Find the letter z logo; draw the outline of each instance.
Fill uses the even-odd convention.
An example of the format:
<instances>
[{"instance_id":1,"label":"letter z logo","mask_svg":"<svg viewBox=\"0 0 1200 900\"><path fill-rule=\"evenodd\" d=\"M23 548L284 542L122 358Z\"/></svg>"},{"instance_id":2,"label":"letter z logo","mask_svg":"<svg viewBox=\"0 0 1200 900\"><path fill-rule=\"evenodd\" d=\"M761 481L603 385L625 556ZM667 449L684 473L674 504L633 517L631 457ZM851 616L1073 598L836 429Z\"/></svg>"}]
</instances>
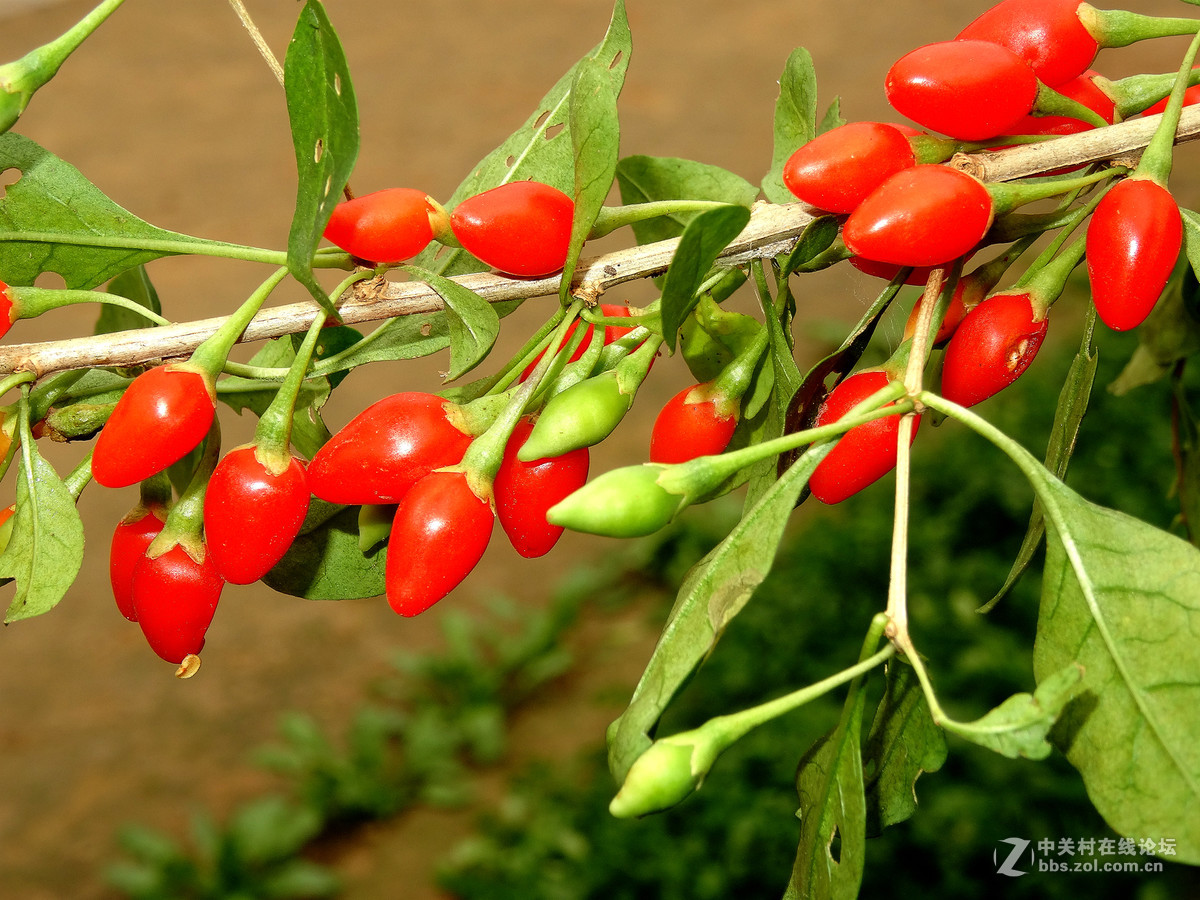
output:
<instances>
[{"instance_id":1,"label":"letter z logo","mask_svg":"<svg viewBox=\"0 0 1200 900\"><path fill-rule=\"evenodd\" d=\"M1030 844L1029 840L1016 837L1004 839L1000 842L1013 844L1013 849L1002 863L998 864L997 873L1011 877L1018 877L1027 873L1014 866L1026 849ZM997 851L993 850L993 862L997 863Z\"/></svg>"}]
</instances>

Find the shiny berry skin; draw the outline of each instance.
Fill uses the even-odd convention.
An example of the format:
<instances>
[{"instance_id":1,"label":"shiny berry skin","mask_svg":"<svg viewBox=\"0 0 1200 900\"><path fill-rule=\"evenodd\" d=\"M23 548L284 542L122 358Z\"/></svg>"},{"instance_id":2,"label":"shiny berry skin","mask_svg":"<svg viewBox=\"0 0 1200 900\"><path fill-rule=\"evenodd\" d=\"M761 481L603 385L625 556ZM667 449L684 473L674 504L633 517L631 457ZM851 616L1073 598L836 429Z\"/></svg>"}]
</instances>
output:
<instances>
[{"instance_id":1,"label":"shiny berry skin","mask_svg":"<svg viewBox=\"0 0 1200 900\"><path fill-rule=\"evenodd\" d=\"M454 235L466 250L482 261L504 273L521 277L537 277L553 273L563 268L568 251L575 205L571 197L549 185L532 181L516 181L502 185L462 201L451 213L451 227Z\"/></svg>"},{"instance_id":2,"label":"shiny berry skin","mask_svg":"<svg viewBox=\"0 0 1200 900\"><path fill-rule=\"evenodd\" d=\"M1032 110L1038 94L1038 79L1027 63L1013 52L999 45L982 41L959 40L929 44L914 50L897 61L888 72L885 85L888 100L897 111L925 127L961 140L982 141L1005 133Z\"/></svg>"},{"instance_id":3,"label":"shiny berry skin","mask_svg":"<svg viewBox=\"0 0 1200 900\"><path fill-rule=\"evenodd\" d=\"M992 396L1015 381L1030 365L1042 344L1048 328L1048 319L1036 311L1027 293L1013 292L996 294L986 299L967 314L954 333L946 347L941 378L941 393L947 399L967 408Z\"/></svg>"},{"instance_id":4,"label":"shiny berry skin","mask_svg":"<svg viewBox=\"0 0 1200 900\"><path fill-rule=\"evenodd\" d=\"M230 450L218 463L209 481L204 498L204 522L206 541L213 565L225 581L234 584L250 584L262 578L283 556L301 529L309 504L309 492L303 464L292 456L286 469L277 476L257 459L254 445Z\"/></svg>"},{"instance_id":5,"label":"shiny berry skin","mask_svg":"<svg viewBox=\"0 0 1200 900\"><path fill-rule=\"evenodd\" d=\"M916 164L916 155L907 137L892 125L874 122L853 122L826 132L800 147L785 163L782 176L786 187L799 199L819 209L836 214L849 214L876 187L892 174Z\"/></svg>"},{"instance_id":6,"label":"shiny berry skin","mask_svg":"<svg viewBox=\"0 0 1200 900\"><path fill-rule=\"evenodd\" d=\"M1189 87L1185 90L1182 102L1183 107L1200 104L1200 83ZM1160 100L1144 110L1141 115L1144 117L1164 113L1169 100L1168 96ZM1193 69L1200 68L1200 66L1194 66ZM0 328L4 325L0 320Z\"/></svg>"},{"instance_id":7,"label":"shiny berry skin","mask_svg":"<svg viewBox=\"0 0 1200 900\"><path fill-rule=\"evenodd\" d=\"M110 582L117 607L124 617L131 622L137 621L132 592L134 567L145 555L147 548L164 527L166 514L164 510L151 510L139 506L117 524L111 541L109 562Z\"/></svg>"},{"instance_id":8,"label":"shiny berry skin","mask_svg":"<svg viewBox=\"0 0 1200 900\"><path fill-rule=\"evenodd\" d=\"M582 358L590 344L593 333L593 325L588 322L583 338L567 362L574 362ZM611 344L633 330L633 326L628 327L611 325L606 325L604 339L604 345ZM612 304L601 304L599 308L602 315L610 318L631 316L627 306ZM544 350L525 368L519 380L527 379L543 356ZM568 332L559 347L567 345L574 334L580 320L576 319L568 328Z\"/></svg>"},{"instance_id":9,"label":"shiny berry skin","mask_svg":"<svg viewBox=\"0 0 1200 900\"><path fill-rule=\"evenodd\" d=\"M709 385L697 384L684 389L669 400L658 414L652 429L649 457L650 462L668 464L685 462L700 456L720 454L727 447L737 427L737 403L721 402L717 397L694 395L708 392Z\"/></svg>"},{"instance_id":10,"label":"shiny berry skin","mask_svg":"<svg viewBox=\"0 0 1200 900\"><path fill-rule=\"evenodd\" d=\"M19 318L19 311L8 294L9 286L0 280L0 338L5 336L14 322Z\"/></svg>"},{"instance_id":11,"label":"shiny berry skin","mask_svg":"<svg viewBox=\"0 0 1200 900\"><path fill-rule=\"evenodd\" d=\"M1100 45L1084 26L1078 15L1081 0L1003 0L977 18L959 33L957 40L985 41L1005 47L1023 59L1043 83L1056 88L1081 74L1092 64Z\"/></svg>"},{"instance_id":12,"label":"shiny berry skin","mask_svg":"<svg viewBox=\"0 0 1200 900\"><path fill-rule=\"evenodd\" d=\"M324 231L324 236L338 247L355 257L377 263L396 263L415 257L433 240L433 230L430 220L431 207L424 192L409 188L393 188L368 194L340 203L336 206Z\"/></svg>"},{"instance_id":13,"label":"shiny berry skin","mask_svg":"<svg viewBox=\"0 0 1200 900\"><path fill-rule=\"evenodd\" d=\"M983 239L994 217L994 204L985 186L967 173L941 165L922 165L896 173L869 195L847 219L843 228L843 240L852 254L875 261L907 266L938 266L967 254Z\"/></svg>"},{"instance_id":14,"label":"shiny berry skin","mask_svg":"<svg viewBox=\"0 0 1200 900\"><path fill-rule=\"evenodd\" d=\"M1176 263L1183 240L1183 227L1178 205L1168 190L1153 181L1142 179L1128 179L1113 186L1100 201L1089 222L1086 239L1086 256L1092 296L1099 318L1112 329L1119 331L1132 329L1144 321L1158 300Z\"/></svg>"},{"instance_id":15,"label":"shiny berry skin","mask_svg":"<svg viewBox=\"0 0 1200 900\"><path fill-rule=\"evenodd\" d=\"M809 487L813 495L825 504L836 504L855 494L890 472L896 465L900 415L884 417L855 427L846 432L814 471L809 480ZM818 427L837 422L855 406L889 384L891 376L881 371L865 371L851 375L835 387L820 407L815 423ZM914 440L920 420L919 415L915 420L911 435Z\"/></svg>"},{"instance_id":16,"label":"shiny berry skin","mask_svg":"<svg viewBox=\"0 0 1200 900\"><path fill-rule=\"evenodd\" d=\"M205 634L211 622L225 583L212 564L210 554L206 554L204 562L198 564L179 544L154 559L145 556L135 565L132 581L132 597L137 620L151 648L164 660L179 665L187 655L199 654L204 645Z\"/></svg>"},{"instance_id":17,"label":"shiny berry skin","mask_svg":"<svg viewBox=\"0 0 1200 900\"><path fill-rule=\"evenodd\" d=\"M580 448L557 457L526 462L517 459L517 453L532 431L532 423L522 420L515 428L506 448L503 460L494 480L494 502L497 518L514 549L524 558L538 558L550 551L565 529L547 522L546 511L583 486L586 481L589 467L589 450Z\"/></svg>"},{"instance_id":18,"label":"shiny berry skin","mask_svg":"<svg viewBox=\"0 0 1200 900\"><path fill-rule=\"evenodd\" d=\"M425 392L403 392L386 397L367 408L336 433L318 452L308 465L307 474L309 488L314 495L331 503L348 504L395 504L418 481L434 469L459 463L471 439L451 423L446 414L452 405L442 398Z\"/></svg>"},{"instance_id":19,"label":"shiny berry skin","mask_svg":"<svg viewBox=\"0 0 1200 900\"><path fill-rule=\"evenodd\" d=\"M185 456L203 440L211 427L215 414L212 386L206 377L196 370L168 365L148 370L135 378L120 399L96 441L92 461L92 475L99 484L114 488L135 484L165 469Z\"/></svg>"},{"instance_id":20,"label":"shiny berry skin","mask_svg":"<svg viewBox=\"0 0 1200 900\"><path fill-rule=\"evenodd\" d=\"M412 617L424 611L451 592L470 572L480 560L490 539L494 517L489 505L474 494L462 472L434 472L419 480L398 504L389 538L385 573L386 595L391 608L402 616Z\"/></svg>"}]
</instances>

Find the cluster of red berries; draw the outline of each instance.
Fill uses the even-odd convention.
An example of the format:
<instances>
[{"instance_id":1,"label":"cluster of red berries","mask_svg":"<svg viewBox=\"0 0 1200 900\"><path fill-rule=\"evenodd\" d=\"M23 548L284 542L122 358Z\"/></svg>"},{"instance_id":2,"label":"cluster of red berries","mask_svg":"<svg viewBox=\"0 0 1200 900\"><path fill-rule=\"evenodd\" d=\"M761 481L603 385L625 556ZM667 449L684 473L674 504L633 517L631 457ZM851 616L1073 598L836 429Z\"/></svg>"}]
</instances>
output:
<instances>
[{"instance_id":1,"label":"cluster of red berries","mask_svg":"<svg viewBox=\"0 0 1200 900\"><path fill-rule=\"evenodd\" d=\"M1029 245L1018 241L1008 252L960 277L930 342L942 348L941 393L948 399L970 407L1010 385L1031 364L1047 332L1048 311L1085 250L1098 316L1115 329L1133 328L1146 317L1169 276L1181 243L1180 215L1159 169L1139 169L1124 180L1112 169L1068 180L989 185L944 162L957 150L1010 145L1017 135L1060 135L1114 122L1119 108L1090 67L1099 47L1129 41L1130 23L1123 19L1120 40L1110 36L1104 15L1078 0L1004 0L950 41L927 45L901 58L888 73L886 90L893 107L936 135L905 125L858 121L829 131L798 149L783 169L784 183L800 200L840 217L845 256L867 273L917 283L968 258L989 242L995 222L1020 204L1077 189L1103 190L1083 243L1011 289L995 290L1008 265ZM563 329L548 367L544 349L509 378L520 384L556 373L523 396L539 398L510 419L475 415L440 396L418 392L396 393L370 406L341 429L306 464L278 442L257 441L202 464L173 509L143 489L143 501L115 529L111 557L112 586L121 612L140 623L152 647L166 659L184 665L199 652L224 584L256 582L280 562L302 529L312 496L332 504L381 506L391 518L385 577L387 599L395 611L408 617L428 609L461 582L483 556L497 519L516 551L530 558L552 549L564 529L547 521L547 512L586 483L590 448L616 428L653 363L661 337L628 338L638 324L624 306L601 305L604 335L577 334L577 318ZM525 180L505 184L465 200L449 213L428 195L406 187L380 191L338 204L324 235L363 264L390 265L413 258L434 241L461 247L506 275L541 278L564 267L573 226L573 199L550 185ZM92 469L96 481L109 487L146 483L214 437L216 366L195 359L150 370L132 381L95 444ZM654 423L648 459L663 465L724 452L738 427L745 381L731 364L710 380L690 385L667 402ZM837 503L883 476L895 466L900 417L887 414L849 430L813 472L808 486L822 502ZM908 340L891 363L851 374L829 392L814 414L816 426L833 424L897 378ZM605 362L558 385L557 376L598 346ZM1155 34L1183 33L1178 20L1144 20Z\"/></svg>"},{"instance_id":2,"label":"cluster of red berries","mask_svg":"<svg viewBox=\"0 0 1200 900\"><path fill-rule=\"evenodd\" d=\"M987 184L943 162L960 149L993 149L1011 144L1015 135L1065 135L1115 122L1119 112L1105 80L1090 68L1101 46L1119 46L1142 37L1196 32L1192 20L1155 20L1126 13L1118 29L1104 13L1079 0L1003 0L969 25L953 40L925 45L900 58L887 73L887 99L897 111L945 139L904 125L859 121L828 131L797 150L784 167L784 182L795 196L822 211L845 217L841 237L853 263L868 272L890 278L909 267L909 283L923 283L931 270L965 260L986 244L996 219L1021 204L1077 189L1082 183ZM1049 309L1062 291L1066 277L1085 250L1093 298L1099 318L1116 331L1134 328L1148 316L1171 274L1182 244L1181 216L1160 169L1147 166L1107 188L1091 216L1084 246L1051 271L1008 290L994 291L1000 274L989 264L961 277L932 342L945 348L941 363L941 394L964 407L977 404L1015 381L1030 366L1046 335ZM809 482L815 497L835 503L867 486L895 465L898 418L888 417L853 428L820 465ZM817 425L832 423L899 374L894 365L849 376L832 391L818 412Z\"/></svg>"}]
</instances>

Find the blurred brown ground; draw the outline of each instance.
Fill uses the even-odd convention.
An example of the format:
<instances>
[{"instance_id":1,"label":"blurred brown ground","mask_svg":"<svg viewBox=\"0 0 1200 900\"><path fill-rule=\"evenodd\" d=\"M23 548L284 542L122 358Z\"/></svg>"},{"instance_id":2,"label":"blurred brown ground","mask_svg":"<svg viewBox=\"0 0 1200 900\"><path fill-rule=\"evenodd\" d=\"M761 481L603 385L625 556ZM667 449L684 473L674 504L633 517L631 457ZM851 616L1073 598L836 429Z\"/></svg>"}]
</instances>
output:
<instances>
[{"instance_id":1,"label":"blurred brown ground","mask_svg":"<svg viewBox=\"0 0 1200 900\"><path fill-rule=\"evenodd\" d=\"M498 532L480 568L442 605L416 621L399 620L380 599L319 605L277 595L261 587L228 588L209 634L202 674L180 683L114 609L107 583L107 546L113 525L137 499L135 491L91 488L80 503L89 540L84 571L61 605L50 614L0 632L0 898L104 898L98 869L115 855L115 828L130 819L183 835L194 808L222 814L275 782L247 763L248 751L273 737L279 712L303 708L338 731L369 679L386 673L395 650L437 646L439 614L446 607L470 608L499 591L538 605L563 570L612 550L610 541L569 536L542 561L521 561ZM294 166L282 94L224 1L175 3L131 0L67 63L53 84L36 97L17 129L75 165L114 200L157 226L261 247L285 245L294 195ZM806 45L815 57L823 107L840 93L847 118L888 118L881 82L890 62L920 43L948 38L989 4L980 0L950 4L856 0L629 0L635 51L621 103L623 152L688 157L726 167L756 183L769 162L776 81L791 48ZM346 48L361 109L362 150L353 182L359 192L406 184L445 199L473 164L525 119L545 90L602 36L612 9L608 0L389 3L382 0L331 0L326 4ZM435 897L426 868L467 825L462 818L441 813L372 829L343 861L350 897ZM575 699L521 717L516 755L550 755L600 740L611 711L589 705L597 686L636 678L653 638L635 630L615 635L589 662L603 668L573 680ZM263 273L252 265L188 259L157 262L151 270L168 316L180 320L227 313L256 285ZM75 0L34 7L20 0L0 0L0 59L12 59L61 32L92 6ZM689 380L682 364L660 361L633 418L593 456L593 472L641 460L656 407ZM386 391L435 386L440 360L372 367L349 377L325 411L333 429ZM855 318L877 287L838 272L799 285L802 317ZM1176 39L1101 57L1105 74L1171 70L1184 45ZM8 341L45 340L88 332L91 314L77 307L14 327ZM250 0L248 5L277 54L285 49L299 4ZM503 342L514 347L545 314L544 300L506 322ZM1174 184L1186 204L1196 205L1196 154L1184 151ZM249 438L252 425L225 415L228 445ZM80 457L76 446L45 450L61 472ZM1179 4L1158 0L1137 10L1183 15ZM644 286L614 299L650 300ZM11 502L11 479L0 490L0 504Z\"/></svg>"}]
</instances>

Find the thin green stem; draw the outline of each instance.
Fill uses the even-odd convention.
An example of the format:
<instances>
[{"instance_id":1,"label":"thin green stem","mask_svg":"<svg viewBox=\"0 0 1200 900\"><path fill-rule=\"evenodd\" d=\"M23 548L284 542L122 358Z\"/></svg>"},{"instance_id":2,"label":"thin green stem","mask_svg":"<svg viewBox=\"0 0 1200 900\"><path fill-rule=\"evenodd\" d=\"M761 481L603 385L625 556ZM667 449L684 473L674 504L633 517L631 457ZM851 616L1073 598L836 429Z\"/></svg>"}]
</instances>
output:
<instances>
[{"instance_id":1,"label":"thin green stem","mask_svg":"<svg viewBox=\"0 0 1200 900\"><path fill-rule=\"evenodd\" d=\"M21 231L0 231L0 241L31 243L57 244L108 249L136 250L165 255L194 255L224 258L281 266L287 263L287 252L190 237L182 235L177 238L144 238L115 235ZM314 266L322 268L349 268L353 264L347 254L337 250L328 252L318 251L314 258Z\"/></svg>"},{"instance_id":2,"label":"thin green stem","mask_svg":"<svg viewBox=\"0 0 1200 900\"><path fill-rule=\"evenodd\" d=\"M731 205L722 201L690 200L661 200L643 203L602 208L593 225L589 235L589 240L602 237L621 227L654 218L694 212L701 212Z\"/></svg>"},{"instance_id":3,"label":"thin green stem","mask_svg":"<svg viewBox=\"0 0 1200 900\"><path fill-rule=\"evenodd\" d=\"M231 349L274 290L290 273L285 265L263 282L235 313L223 322L216 332L199 345L192 355L191 363L205 370L214 381L224 367Z\"/></svg>"}]
</instances>

